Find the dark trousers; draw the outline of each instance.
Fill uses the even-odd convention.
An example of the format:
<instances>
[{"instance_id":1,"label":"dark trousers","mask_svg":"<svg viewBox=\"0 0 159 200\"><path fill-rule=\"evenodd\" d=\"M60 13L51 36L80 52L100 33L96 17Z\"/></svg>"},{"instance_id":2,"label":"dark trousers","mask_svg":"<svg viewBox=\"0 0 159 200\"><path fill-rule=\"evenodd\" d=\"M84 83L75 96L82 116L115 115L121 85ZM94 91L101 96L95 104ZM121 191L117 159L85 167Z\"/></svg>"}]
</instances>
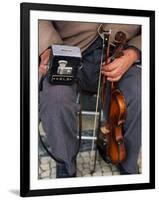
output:
<instances>
[{"instance_id":1,"label":"dark trousers","mask_svg":"<svg viewBox=\"0 0 159 200\"><path fill-rule=\"evenodd\" d=\"M76 166L75 162L78 149L79 146L77 137L78 133L77 126L77 113L79 110L79 106L76 102L77 94L77 86L75 85L70 86L60 85L50 85L46 78L43 83L43 90L40 94L40 116L42 123L44 129L47 135L47 139L52 151L52 153L56 159L62 160L64 164L57 163L57 177L62 177L61 172L63 170L64 177L68 176L74 176L76 170ZM137 161L141 143L141 70L138 66L134 65L127 71L119 82L119 88L123 93L125 97L127 106L127 113L126 122L124 126L124 132L125 142L127 150L127 159L122 163L122 167L128 172L132 174L137 173ZM98 79L100 67L100 61L102 50L102 43L101 39L97 39L83 54L83 67L79 74L80 84L81 88L86 91L95 92L97 91Z\"/></svg>"}]
</instances>

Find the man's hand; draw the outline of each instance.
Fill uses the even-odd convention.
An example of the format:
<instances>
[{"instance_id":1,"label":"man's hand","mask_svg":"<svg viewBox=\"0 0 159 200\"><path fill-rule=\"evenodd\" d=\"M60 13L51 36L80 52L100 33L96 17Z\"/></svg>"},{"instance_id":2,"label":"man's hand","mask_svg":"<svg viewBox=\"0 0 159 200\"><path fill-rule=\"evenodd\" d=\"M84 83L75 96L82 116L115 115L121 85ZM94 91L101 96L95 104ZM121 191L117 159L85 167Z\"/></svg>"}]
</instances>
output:
<instances>
[{"instance_id":1,"label":"man's hand","mask_svg":"<svg viewBox=\"0 0 159 200\"><path fill-rule=\"evenodd\" d=\"M40 75L45 75L47 72L47 65L48 63L51 50L52 49L48 49L46 50L42 53L40 57L41 59L41 61L39 67L39 71Z\"/></svg>"},{"instance_id":2,"label":"man's hand","mask_svg":"<svg viewBox=\"0 0 159 200\"><path fill-rule=\"evenodd\" d=\"M127 49L123 51L124 53L124 55L119 58L117 58L112 62L108 64L107 65L103 64L102 69L102 74L108 78L106 79L113 82L115 81L119 81L125 72L131 67L133 63L139 59L139 54L136 50L132 49Z\"/></svg>"}]
</instances>

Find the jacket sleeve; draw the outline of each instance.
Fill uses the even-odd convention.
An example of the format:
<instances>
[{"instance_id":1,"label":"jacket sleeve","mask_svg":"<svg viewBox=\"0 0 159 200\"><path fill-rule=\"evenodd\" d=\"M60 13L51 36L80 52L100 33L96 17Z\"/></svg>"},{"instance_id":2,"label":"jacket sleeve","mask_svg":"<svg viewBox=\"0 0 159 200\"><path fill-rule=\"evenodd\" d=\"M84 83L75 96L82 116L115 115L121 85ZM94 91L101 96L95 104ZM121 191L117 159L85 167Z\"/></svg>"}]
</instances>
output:
<instances>
[{"instance_id":1,"label":"jacket sleeve","mask_svg":"<svg viewBox=\"0 0 159 200\"><path fill-rule=\"evenodd\" d=\"M138 35L136 36L130 40L128 42L128 46L133 46L140 50L141 52L141 35Z\"/></svg>"},{"instance_id":2,"label":"jacket sleeve","mask_svg":"<svg viewBox=\"0 0 159 200\"><path fill-rule=\"evenodd\" d=\"M54 27L52 21L40 20L39 19L38 30L39 28L38 32L39 46L39 55L46 49L53 44L63 44L63 42L59 34Z\"/></svg>"}]
</instances>

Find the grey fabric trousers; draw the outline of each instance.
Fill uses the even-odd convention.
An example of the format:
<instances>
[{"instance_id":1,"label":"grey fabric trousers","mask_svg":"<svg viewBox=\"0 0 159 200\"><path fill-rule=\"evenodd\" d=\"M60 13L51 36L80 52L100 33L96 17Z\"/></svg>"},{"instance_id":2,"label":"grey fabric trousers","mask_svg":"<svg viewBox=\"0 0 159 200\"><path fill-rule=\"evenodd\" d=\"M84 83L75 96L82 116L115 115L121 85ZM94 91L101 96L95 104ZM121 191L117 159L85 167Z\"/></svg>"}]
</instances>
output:
<instances>
[{"instance_id":1,"label":"grey fabric trousers","mask_svg":"<svg viewBox=\"0 0 159 200\"><path fill-rule=\"evenodd\" d=\"M42 123L44 129L47 135L47 139L52 151L52 153L57 160L64 162L68 171L70 175L75 173L76 169L75 162L77 152L79 146L77 137L78 133L77 114L79 110L79 106L76 102L77 94L77 86L75 85L70 86L58 85L50 85L48 82L47 77L43 83L43 89L40 93L40 113L39 113ZM141 142L141 68L134 65L126 72L122 78L119 83L119 88L123 93L125 97L127 105L127 113L126 122L124 128L124 132L125 142L127 150L127 159L122 164L123 168L128 172L132 174L137 173L137 163L138 155L140 150ZM97 88L99 72L101 52L102 52L102 44L100 39L97 39L83 54L83 69L79 74L80 84L82 89L87 91L96 92Z\"/></svg>"}]
</instances>

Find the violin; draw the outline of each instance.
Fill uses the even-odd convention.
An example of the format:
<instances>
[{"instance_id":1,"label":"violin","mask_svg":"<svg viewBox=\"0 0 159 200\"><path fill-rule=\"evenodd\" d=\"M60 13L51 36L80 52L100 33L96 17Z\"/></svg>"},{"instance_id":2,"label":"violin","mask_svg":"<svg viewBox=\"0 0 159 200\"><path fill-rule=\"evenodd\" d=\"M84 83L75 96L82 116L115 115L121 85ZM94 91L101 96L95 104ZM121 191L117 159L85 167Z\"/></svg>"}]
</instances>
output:
<instances>
[{"instance_id":1,"label":"violin","mask_svg":"<svg viewBox=\"0 0 159 200\"><path fill-rule=\"evenodd\" d=\"M105 94L106 92L106 84L108 84L108 82L105 76L102 76L102 80L101 99L103 107L104 109L105 105L105 102L109 104L108 108L108 119L100 129L100 133L97 138L97 146L100 154L104 155L104 160L109 163L110 162L114 164L118 164L122 162L126 159L126 150L124 142L123 131L123 126L125 122L126 116L126 102L124 97L121 91L119 90L117 82L109 82L110 88L110 98L109 102L104 101L106 100ZM116 33L115 38L114 45L115 43L115 49L111 57L110 62L111 62L115 59L120 57L123 56L123 51L124 45L126 41L126 35L122 32L121 31ZM108 45L109 38L109 34L105 34L104 37L105 35L106 46L105 44L106 50L105 63L107 64L108 63L109 51L109 43ZM103 141L101 142L101 137Z\"/></svg>"}]
</instances>

